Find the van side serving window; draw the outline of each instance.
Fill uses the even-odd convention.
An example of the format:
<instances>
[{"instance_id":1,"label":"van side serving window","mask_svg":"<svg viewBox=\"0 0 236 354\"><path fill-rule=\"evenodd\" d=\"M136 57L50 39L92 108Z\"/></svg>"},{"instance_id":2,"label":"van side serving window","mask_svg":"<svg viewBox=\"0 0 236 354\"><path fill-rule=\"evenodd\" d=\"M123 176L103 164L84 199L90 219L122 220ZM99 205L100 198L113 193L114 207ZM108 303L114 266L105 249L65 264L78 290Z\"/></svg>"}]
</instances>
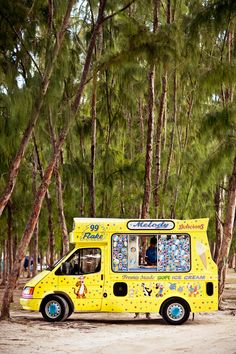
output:
<instances>
[{"instance_id":1,"label":"van side serving window","mask_svg":"<svg viewBox=\"0 0 236 354\"><path fill-rule=\"evenodd\" d=\"M54 274L58 275L77 275L95 273L100 271L101 269L101 249L97 248L86 248L82 249L77 249L65 262L64 261Z\"/></svg>"},{"instance_id":2,"label":"van side serving window","mask_svg":"<svg viewBox=\"0 0 236 354\"><path fill-rule=\"evenodd\" d=\"M112 237L112 270L115 272L189 272L191 267L190 260L190 238L188 234L154 234L150 235L138 234L114 234Z\"/></svg>"}]
</instances>

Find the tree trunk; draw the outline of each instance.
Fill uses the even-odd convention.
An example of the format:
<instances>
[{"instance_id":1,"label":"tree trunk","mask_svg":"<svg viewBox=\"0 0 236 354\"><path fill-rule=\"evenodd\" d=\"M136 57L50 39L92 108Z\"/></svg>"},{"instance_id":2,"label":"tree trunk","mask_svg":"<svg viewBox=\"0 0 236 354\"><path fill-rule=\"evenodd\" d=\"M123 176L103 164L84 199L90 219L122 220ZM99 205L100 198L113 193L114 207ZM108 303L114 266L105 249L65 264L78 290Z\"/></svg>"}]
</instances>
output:
<instances>
[{"instance_id":1,"label":"tree trunk","mask_svg":"<svg viewBox=\"0 0 236 354\"><path fill-rule=\"evenodd\" d=\"M133 122L133 118L132 113L129 112L127 115L127 133L131 142L134 141L133 134L133 127L134 123ZM133 144L129 144L127 154L129 159L132 161L133 159L134 154L133 153L134 148Z\"/></svg>"},{"instance_id":2,"label":"tree trunk","mask_svg":"<svg viewBox=\"0 0 236 354\"><path fill-rule=\"evenodd\" d=\"M95 182L96 184L95 173L96 156L96 152L97 120L97 114L96 110L97 102L97 83L98 75L96 70L94 70L93 75L92 89L91 110L92 129L91 136L91 156L90 169L91 167L90 174L90 213L91 217L96 217L96 187ZM103 46L103 29L101 25L98 32L97 48L95 44L94 50L95 54L94 55L95 59L99 58L102 52ZM92 8L91 10L92 16L93 16Z\"/></svg>"},{"instance_id":3,"label":"tree trunk","mask_svg":"<svg viewBox=\"0 0 236 354\"><path fill-rule=\"evenodd\" d=\"M218 260L218 268L219 290L219 303L221 303L224 289L227 270L228 264L228 260L230 248L233 236L233 230L235 218L236 196L236 157L235 155L233 167L233 171L229 181L228 201L226 207L226 211L225 220L223 228L223 237L219 255ZM232 40L234 31L232 32L229 28L227 35L227 55L228 63L230 64L232 59L231 56L234 49ZM231 87L226 88L225 100L227 104L229 102L231 103L233 99L233 91L231 86Z\"/></svg>"},{"instance_id":4,"label":"tree trunk","mask_svg":"<svg viewBox=\"0 0 236 354\"><path fill-rule=\"evenodd\" d=\"M235 264L234 266L235 254L236 253L232 253L230 257L229 256L228 268L232 268L230 269L234 268Z\"/></svg>"},{"instance_id":5,"label":"tree trunk","mask_svg":"<svg viewBox=\"0 0 236 354\"><path fill-rule=\"evenodd\" d=\"M214 199L215 207L215 215L216 213L215 220L216 240L216 245L215 249L214 260L216 263L217 264L219 263L219 259L220 251L222 243L223 235L222 215L222 194L220 186L218 186L217 185Z\"/></svg>"},{"instance_id":6,"label":"tree trunk","mask_svg":"<svg viewBox=\"0 0 236 354\"><path fill-rule=\"evenodd\" d=\"M144 138L145 140L144 135L145 137L144 130L144 123L143 112L142 101L140 97L139 96L138 103L138 111L140 132L140 137L141 135L140 142L140 152L142 153L144 150Z\"/></svg>"},{"instance_id":7,"label":"tree trunk","mask_svg":"<svg viewBox=\"0 0 236 354\"><path fill-rule=\"evenodd\" d=\"M179 164L179 165L176 169L177 181L173 195L173 200L170 206L170 218L174 219L175 217L176 208L178 197L179 190L180 186L180 182L182 171L183 166L182 161L182 157ZM193 92L193 93L189 101L188 111L187 118L188 123L186 129L184 140L183 147L181 154L183 157L187 147L189 136L189 128L191 123L191 119L193 108L194 95L195 91L194 91L196 86L195 85ZM179 145L181 145L180 142Z\"/></svg>"},{"instance_id":8,"label":"tree trunk","mask_svg":"<svg viewBox=\"0 0 236 354\"><path fill-rule=\"evenodd\" d=\"M148 83L149 87L148 100L148 128L147 132L146 153L145 165L144 188L144 192L141 217L144 218L148 218L150 213L150 209L151 187L152 167L153 151L154 124L154 93L155 71L155 66L151 65L148 75ZM159 1L153 1L154 8L153 15L154 20L153 21L153 32L155 32L158 24L158 15L157 13Z\"/></svg>"},{"instance_id":9,"label":"tree trunk","mask_svg":"<svg viewBox=\"0 0 236 354\"><path fill-rule=\"evenodd\" d=\"M29 256L28 265L27 278L30 278L31 276L31 269L32 253L32 239L29 246Z\"/></svg>"},{"instance_id":10,"label":"tree trunk","mask_svg":"<svg viewBox=\"0 0 236 354\"><path fill-rule=\"evenodd\" d=\"M124 218L125 214L125 182L124 173L121 173L120 180L120 215L121 218ZM125 154L125 141L124 136L125 138L125 132L123 132L122 135L122 155L124 158ZM122 166L124 162L124 161L123 157L122 160Z\"/></svg>"},{"instance_id":11,"label":"tree trunk","mask_svg":"<svg viewBox=\"0 0 236 354\"><path fill-rule=\"evenodd\" d=\"M16 257L16 253L18 241L18 235L16 234L14 235L13 250L13 264L14 262Z\"/></svg>"},{"instance_id":12,"label":"tree trunk","mask_svg":"<svg viewBox=\"0 0 236 354\"><path fill-rule=\"evenodd\" d=\"M163 127L166 135L166 125L167 103L166 105L167 99L167 81L168 79L167 74L167 70L165 67L164 74L162 78L162 93L160 105L159 115L157 124L156 139L156 165L154 181L154 206L155 218L158 218L159 199L159 191L161 175L161 161L162 141L162 137ZM166 11L166 20L167 24L171 24L171 0L167 0ZM174 111L173 120L176 119L176 96L174 96ZM174 94L176 94L176 72L175 70L174 83ZM164 185L163 189L167 188L165 185L167 182L168 176L165 175L164 180ZM172 156L169 155L170 161L168 159L166 173L169 173L168 168L169 170L168 163L170 163ZM164 135L163 150L165 146L165 137ZM162 207L162 215L164 212L164 204ZM169 152L172 152L171 148ZM174 131L173 136L174 138Z\"/></svg>"},{"instance_id":13,"label":"tree trunk","mask_svg":"<svg viewBox=\"0 0 236 354\"><path fill-rule=\"evenodd\" d=\"M9 276L7 286L4 292L3 301L1 311L1 319L9 319L10 315L9 308L10 310L10 300L17 282L23 262L25 252L28 246L37 222L45 195L51 180L51 179L56 163L72 122L71 117L66 128L61 133L57 142L56 148L44 175L43 180L37 192L30 217L17 251L16 260L14 264L12 272ZM103 19L103 15L106 3L106 0L100 0L98 16L95 26L93 28L93 32L89 44L78 90L75 100L72 106L73 117L75 116L80 105L82 93L86 82L96 38L98 31Z\"/></svg>"},{"instance_id":14,"label":"tree trunk","mask_svg":"<svg viewBox=\"0 0 236 354\"><path fill-rule=\"evenodd\" d=\"M32 114L27 127L25 131L18 150L16 155L11 165L9 174L7 184L1 197L0 198L0 217L11 196L15 186L20 166L30 139L39 116L42 108L45 96L46 95L54 67L55 62L57 58L63 41L65 32L68 26L70 15L74 2L74 0L68 0L67 10L61 24L60 31L56 35L56 42L54 46L52 56L45 70L42 80L42 85L40 93L38 97L33 105L33 109Z\"/></svg>"},{"instance_id":15,"label":"tree trunk","mask_svg":"<svg viewBox=\"0 0 236 354\"><path fill-rule=\"evenodd\" d=\"M37 275L38 271L38 240L39 229L38 228L38 222L35 227L34 233L33 235L34 239L33 256L33 266L32 275L33 277Z\"/></svg>"},{"instance_id":16,"label":"tree trunk","mask_svg":"<svg viewBox=\"0 0 236 354\"><path fill-rule=\"evenodd\" d=\"M176 126L177 118L177 76L176 71L175 69L174 78L174 101L173 103L174 107L172 123L173 124L171 134L170 145L168 157L167 162L166 170L164 178L163 189L162 193L165 195L167 187L168 180L169 178L170 168L172 160L173 153L174 147L175 130ZM164 215L161 216L164 217Z\"/></svg>"},{"instance_id":17,"label":"tree trunk","mask_svg":"<svg viewBox=\"0 0 236 354\"><path fill-rule=\"evenodd\" d=\"M48 189L46 192L46 196L45 196L48 213L48 225L49 237L48 235L49 244L51 244L51 255L52 255L50 260L47 264L51 266L53 265L54 261L54 256L53 258L54 250L55 240L53 223L52 208L52 204L51 197ZM44 171L41 163L37 145L36 140L34 135L33 137L34 143L34 147L37 157L37 161L40 173L41 180L43 181L44 175Z\"/></svg>"},{"instance_id":18,"label":"tree trunk","mask_svg":"<svg viewBox=\"0 0 236 354\"><path fill-rule=\"evenodd\" d=\"M1 285L5 286L7 278L7 240L5 240L3 244L4 248L3 249L3 265L2 276L2 280Z\"/></svg>"},{"instance_id":19,"label":"tree trunk","mask_svg":"<svg viewBox=\"0 0 236 354\"><path fill-rule=\"evenodd\" d=\"M9 200L7 205L8 215L8 233L7 248L8 268L8 273L10 273L12 269L13 263L13 219L12 204L10 200Z\"/></svg>"},{"instance_id":20,"label":"tree trunk","mask_svg":"<svg viewBox=\"0 0 236 354\"><path fill-rule=\"evenodd\" d=\"M55 240L54 233L49 232L48 244L49 250L49 266L52 267L54 263L54 258L55 244ZM50 178L51 180L51 177Z\"/></svg>"},{"instance_id":21,"label":"tree trunk","mask_svg":"<svg viewBox=\"0 0 236 354\"><path fill-rule=\"evenodd\" d=\"M0 242L0 279L2 279L3 264L2 254L3 255L2 245Z\"/></svg>"},{"instance_id":22,"label":"tree trunk","mask_svg":"<svg viewBox=\"0 0 236 354\"><path fill-rule=\"evenodd\" d=\"M155 66L151 64L148 74L148 84L149 88L148 99L148 128L147 132L146 153L145 166L144 187L144 191L142 207L142 211L141 218L148 218L150 214L150 209L151 187L152 170L153 150L154 126L154 95L155 73ZM157 29L158 25L158 20L160 0L153 0L153 33L155 33Z\"/></svg>"},{"instance_id":23,"label":"tree trunk","mask_svg":"<svg viewBox=\"0 0 236 354\"><path fill-rule=\"evenodd\" d=\"M81 190L81 194L80 209L80 215L83 217L85 214L85 184L84 179L82 176Z\"/></svg>"},{"instance_id":24,"label":"tree trunk","mask_svg":"<svg viewBox=\"0 0 236 354\"><path fill-rule=\"evenodd\" d=\"M154 206L155 218L158 218L159 196L160 174L161 176L161 143L162 145L161 139L163 124L163 120L165 104L167 93L167 71L165 71L165 73L162 78L162 93L160 105L159 115L157 124L156 139L156 157L155 155L156 160L155 164L156 166L155 170L154 187Z\"/></svg>"},{"instance_id":25,"label":"tree trunk","mask_svg":"<svg viewBox=\"0 0 236 354\"><path fill-rule=\"evenodd\" d=\"M37 222L35 227L33 236L34 240L33 251L33 263L32 276L35 276L37 273L38 255L38 222ZM37 178L38 162L38 158L35 144L34 146L33 159L33 174L32 178L33 182L32 188L34 197L36 196L37 186Z\"/></svg>"},{"instance_id":26,"label":"tree trunk","mask_svg":"<svg viewBox=\"0 0 236 354\"><path fill-rule=\"evenodd\" d=\"M106 70L105 73L106 84L105 85L106 103L106 107L108 118L108 123L106 128L105 149L105 155L103 161L104 161L103 166L103 177L104 181L106 181L108 172L108 167L107 162L108 158L107 158L109 151L111 140L112 122L112 118L111 101L112 95L111 97L112 87L109 91L109 83L108 70ZM106 187L104 186L103 190L101 208L101 215L107 217L108 217L108 191Z\"/></svg>"},{"instance_id":27,"label":"tree trunk","mask_svg":"<svg viewBox=\"0 0 236 354\"><path fill-rule=\"evenodd\" d=\"M63 194L63 190L62 181L59 169L59 161L57 161L55 168L56 188L57 193L57 197L58 209L60 226L61 226L63 246L62 248L63 252L63 256L64 255L69 252L69 236L67 228L64 210Z\"/></svg>"},{"instance_id":28,"label":"tree trunk","mask_svg":"<svg viewBox=\"0 0 236 354\"><path fill-rule=\"evenodd\" d=\"M226 212L225 221L223 229L223 236L222 245L220 251L218 268L219 280L219 302L221 302L224 289L225 285L225 281L228 263L228 258L231 244L233 235L233 229L235 217L236 199L236 157L234 158L233 171L229 183L228 200L226 208Z\"/></svg>"},{"instance_id":29,"label":"tree trunk","mask_svg":"<svg viewBox=\"0 0 236 354\"><path fill-rule=\"evenodd\" d=\"M40 271L44 270L43 269L43 253L41 249L40 251Z\"/></svg>"},{"instance_id":30,"label":"tree trunk","mask_svg":"<svg viewBox=\"0 0 236 354\"><path fill-rule=\"evenodd\" d=\"M3 275L3 257L2 259L3 255L2 242L0 245L0 279L2 279Z\"/></svg>"},{"instance_id":31,"label":"tree trunk","mask_svg":"<svg viewBox=\"0 0 236 354\"><path fill-rule=\"evenodd\" d=\"M81 176L80 187L80 196L81 194L79 205L78 203L78 207L80 215L80 216L84 216L85 214L85 179L83 175ZM80 145L82 158L83 162L85 158L85 149L83 135L80 131Z\"/></svg>"},{"instance_id":32,"label":"tree trunk","mask_svg":"<svg viewBox=\"0 0 236 354\"><path fill-rule=\"evenodd\" d=\"M95 173L96 151L96 127L97 121L96 112L96 108L97 86L97 74L95 71L93 74L93 86L92 90L91 111L92 128L91 139L91 158L90 169L91 167L90 174L90 216L95 218L96 214L96 209L95 178Z\"/></svg>"},{"instance_id":33,"label":"tree trunk","mask_svg":"<svg viewBox=\"0 0 236 354\"><path fill-rule=\"evenodd\" d=\"M148 218L149 216L151 189L152 165L153 153L153 146L154 124L154 81L155 69L153 65L148 74L149 89L148 102L148 129L147 133L146 154L145 167L144 188L144 192L141 218Z\"/></svg>"},{"instance_id":34,"label":"tree trunk","mask_svg":"<svg viewBox=\"0 0 236 354\"><path fill-rule=\"evenodd\" d=\"M64 212L63 193L63 188L62 181L59 169L59 165L60 155L59 155L54 171L54 173L56 181L56 189L57 201L59 220L60 225L62 234L62 255L65 255L69 250L69 237L67 229L66 221ZM51 117L51 111L49 108L49 127L53 149L53 150L55 154L56 146L56 137ZM54 247L53 245L53 251L51 246L51 249L53 253Z\"/></svg>"}]
</instances>

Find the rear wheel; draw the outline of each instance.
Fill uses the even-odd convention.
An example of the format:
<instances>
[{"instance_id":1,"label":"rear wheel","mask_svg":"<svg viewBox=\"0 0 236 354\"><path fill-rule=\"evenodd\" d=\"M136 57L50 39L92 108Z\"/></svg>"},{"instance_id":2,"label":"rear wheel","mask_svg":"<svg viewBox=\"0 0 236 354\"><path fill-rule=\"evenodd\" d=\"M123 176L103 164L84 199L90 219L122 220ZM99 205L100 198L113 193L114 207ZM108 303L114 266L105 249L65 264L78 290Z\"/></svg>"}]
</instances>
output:
<instances>
[{"instance_id":1,"label":"rear wheel","mask_svg":"<svg viewBox=\"0 0 236 354\"><path fill-rule=\"evenodd\" d=\"M66 300L63 298L57 295L51 295L51 296L44 300L43 305L42 303L41 311L44 318L46 320L50 322L56 322L63 321L68 317L69 313L69 306Z\"/></svg>"},{"instance_id":2,"label":"rear wheel","mask_svg":"<svg viewBox=\"0 0 236 354\"><path fill-rule=\"evenodd\" d=\"M187 321L189 317L190 311L188 304L183 300L179 299L171 299L166 301L161 312L163 319L168 323L174 325L179 325Z\"/></svg>"},{"instance_id":3,"label":"rear wheel","mask_svg":"<svg viewBox=\"0 0 236 354\"><path fill-rule=\"evenodd\" d=\"M70 306L69 311L67 318L69 318L72 314L74 312L72 308Z\"/></svg>"}]
</instances>

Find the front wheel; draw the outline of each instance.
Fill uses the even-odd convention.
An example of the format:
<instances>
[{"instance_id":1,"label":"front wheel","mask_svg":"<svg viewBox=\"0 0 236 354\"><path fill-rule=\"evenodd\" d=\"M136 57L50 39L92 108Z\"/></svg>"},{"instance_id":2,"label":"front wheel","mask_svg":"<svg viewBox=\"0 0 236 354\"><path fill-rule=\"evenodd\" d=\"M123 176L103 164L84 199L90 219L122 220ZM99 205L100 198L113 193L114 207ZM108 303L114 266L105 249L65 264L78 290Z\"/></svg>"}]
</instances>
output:
<instances>
[{"instance_id":1,"label":"front wheel","mask_svg":"<svg viewBox=\"0 0 236 354\"><path fill-rule=\"evenodd\" d=\"M46 299L42 305L41 312L45 320L49 322L56 322L63 321L68 317L69 311L69 306L66 300L63 298L57 295L52 295Z\"/></svg>"},{"instance_id":2,"label":"front wheel","mask_svg":"<svg viewBox=\"0 0 236 354\"><path fill-rule=\"evenodd\" d=\"M190 311L188 304L183 300L179 299L171 299L165 303L161 314L164 320L168 323L172 325L178 325L182 324L187 321L189 317Z\"/></svg>"}]
</instances>

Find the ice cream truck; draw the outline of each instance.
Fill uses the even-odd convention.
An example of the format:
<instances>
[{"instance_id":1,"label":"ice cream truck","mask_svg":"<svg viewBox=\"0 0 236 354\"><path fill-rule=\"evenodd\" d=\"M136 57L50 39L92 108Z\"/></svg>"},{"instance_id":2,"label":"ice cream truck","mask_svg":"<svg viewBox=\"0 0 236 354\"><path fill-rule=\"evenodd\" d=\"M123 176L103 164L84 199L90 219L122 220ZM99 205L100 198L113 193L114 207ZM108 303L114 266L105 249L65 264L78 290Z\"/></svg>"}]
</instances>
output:
<instances>
[{"instance_id":1,"label":"ice cream truck","mask_svg":"<svg viewBox=\"0 0 236 354\"><path fill-rule=\"evenodd\" d=\"M82 218L74 218L73 230L70 235L70 241L75 247L53 266L40 273L26 284L23 290L20 302L24 310L40 311L46 320L52 322L65 320L74 312L103 312L126 313L159 313L167 323L177 325L181 324L188 320L190 313L214 311L218 309L218 284L217 267L212 259L209 247L207 235L208 219L186 220L162 220ZM151 262L147 259L151 254Z\"/></svg>"}]
</instances>

